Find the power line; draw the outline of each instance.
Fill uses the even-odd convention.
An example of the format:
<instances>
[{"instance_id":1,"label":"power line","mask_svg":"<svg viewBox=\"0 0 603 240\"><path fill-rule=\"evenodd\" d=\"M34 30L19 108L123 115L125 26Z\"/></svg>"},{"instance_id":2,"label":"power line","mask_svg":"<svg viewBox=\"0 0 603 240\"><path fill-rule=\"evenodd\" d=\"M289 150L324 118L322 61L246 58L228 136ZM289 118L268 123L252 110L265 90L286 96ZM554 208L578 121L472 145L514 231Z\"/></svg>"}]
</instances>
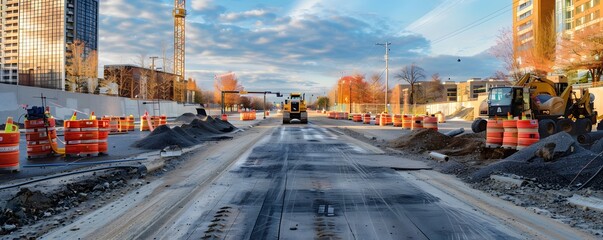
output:
<instances>
[{"instance_id":1,"label":"power line","mask_svg":"<svg viewBox=\"0 0 603 240\"><path fill-rule=\"evenodd\" d=\"M478 26L491 20L503 14L509 12L507 11L512 10L512 6L516 3L520 1L521 0L514 0L511 4L497 10L475 21L474 21L467 25L444 35L432 41L432 44L436 44L439 43L456 36L461 33Z\"/></svg>"}]
</instances>

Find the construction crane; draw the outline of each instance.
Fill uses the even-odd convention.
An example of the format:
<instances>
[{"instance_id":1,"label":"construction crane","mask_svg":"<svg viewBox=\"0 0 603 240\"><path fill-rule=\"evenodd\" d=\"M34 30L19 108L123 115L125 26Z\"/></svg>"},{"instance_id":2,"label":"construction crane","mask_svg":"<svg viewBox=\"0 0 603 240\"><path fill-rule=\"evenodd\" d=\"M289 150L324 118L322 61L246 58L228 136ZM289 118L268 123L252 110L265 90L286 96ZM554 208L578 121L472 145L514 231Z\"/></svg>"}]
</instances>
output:
<instances>
[{"instance_id":1,"label":"construction crane","mask_svg":"<svg viewBox=\"0 0 603 240\"><path fill-rule=\"evenodd\" d=\"M176 76L173 87L174 87L174 100L178 102L184 102L185 93L186 89L185 76L185 16L186 18L185 0L174 0L174 8L173 12L174 20L174 73Z\"/></svg>"}]
</instances>

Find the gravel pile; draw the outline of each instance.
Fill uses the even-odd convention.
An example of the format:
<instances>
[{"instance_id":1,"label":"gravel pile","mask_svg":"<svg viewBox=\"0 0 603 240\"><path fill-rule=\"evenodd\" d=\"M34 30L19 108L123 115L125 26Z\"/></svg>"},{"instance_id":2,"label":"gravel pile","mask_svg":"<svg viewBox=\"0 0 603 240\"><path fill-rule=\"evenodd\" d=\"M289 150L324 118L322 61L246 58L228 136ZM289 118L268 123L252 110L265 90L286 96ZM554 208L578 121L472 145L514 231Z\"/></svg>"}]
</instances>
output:
<instances>
[{"instance_id":1,"label":"gravel pile","mask_svg":"<svg viewBox=\"0 0 603 240\"><path fill-rule=\"evenodd\" d=\"M192 113L185 113L175 119L174 122L184 124L190 124L193 120L198 119L197 115L196 115Z\"/></svg>"},{"instance_id":2,"label":"gravel pile","mask_svg":"<svg viewBox=\"0 0 603 240\"><path fill-rule=\"evenodd\" d=\"M492 174L513 174L532 179L541 183L556 184L568 186L575 177L575 181L571 185L579 186L586 183L590 178L594 176L603 165L603 158L597 154L580 146L568 133L561 132L544 139L537 143L529 147L516 152L516 153L500 161L485 167L471 174L470 178L474 181L480 181L487 178ZM539 149L542 149L546 145L552 148L552 161L546 161L541 157L536 156ZM599 174L590 182L589 186L601 189L603 181L603 175Z\"/></svg>"},{"instance_id":3,"label":"gravel pile","mask_svg":"<svg viewBox=\"0 0 603 240\"><path fill-rule=\"evenodd\" d=\"M177 145L183 148L192 146L204 141L213 140L218 140L223 138L222 134L230 132L236 129L233 125L227 122L207 116L199 116L187 113L178 117L175 121L190 122L170 129L166 124L158 127L146 137L135 142L132 146L134 147L146 149L162 149L168 146Z\"/></svg>"}]
</instances>

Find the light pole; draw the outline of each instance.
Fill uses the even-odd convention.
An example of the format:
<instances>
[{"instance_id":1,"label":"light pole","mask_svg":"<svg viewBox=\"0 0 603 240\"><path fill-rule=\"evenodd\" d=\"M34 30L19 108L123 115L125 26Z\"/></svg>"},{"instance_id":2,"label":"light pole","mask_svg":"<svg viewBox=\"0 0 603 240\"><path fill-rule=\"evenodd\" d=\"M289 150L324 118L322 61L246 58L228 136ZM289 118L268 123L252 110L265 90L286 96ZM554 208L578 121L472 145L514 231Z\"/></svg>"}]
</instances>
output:
<instances>
[{"instance_id":1,"label":"light pole","mask_svg":"<svg viewBox=\"0 0 603 240\"><path fill-rule=\"evenodd\" d=\"M352 80L350 79L348 80L349 86L349 112L351 115L352 111L351 111L352 109Z\"/></svg>"}]
</instances>

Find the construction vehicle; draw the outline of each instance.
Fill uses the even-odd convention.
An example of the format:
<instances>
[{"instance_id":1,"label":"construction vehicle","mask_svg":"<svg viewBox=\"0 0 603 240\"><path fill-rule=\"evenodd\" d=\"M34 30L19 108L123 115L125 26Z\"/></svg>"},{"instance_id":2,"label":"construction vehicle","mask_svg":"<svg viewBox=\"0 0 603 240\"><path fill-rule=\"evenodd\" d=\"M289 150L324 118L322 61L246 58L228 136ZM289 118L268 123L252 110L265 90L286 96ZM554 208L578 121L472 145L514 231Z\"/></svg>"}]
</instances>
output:
<instances>
[{"instance_id":1,"label":"construction vehicle","mask_svg":"<svg viewBox=\"0 0 603 240\"><path fill-rule=\"evenodd\" d=\"M305 100L302 95L303 94L297 93L291 93L290 98L285 100L283 107L283 124L287 124L291 123L291 120L295 119L299 120L302 124L307 124L308 120L307 110Z\"/></svg>"},{"instance_id":2,"label":"construction vehicle","mask_svg":"<svg viewBox=\"0 0 603 240\"><path fill-rule=\"evenodd\" d=\"M495 87L490 88L488 98L480 104L479 112L481 117L476 119L472 125L472 130L477 133L486 130L487 123L486 119L506 119L510 117L522 119L534 119L538 120L540 138L544 138L561 131L574 135L591 132L592 126L597 120L597 113L594 109L594 95L590 94L587 88L583 90L581 96L577 98L572 86L568 85L567 79L563 76L559 76L559 81L554 82L546 78L535 76L530 74L526 74L517 82L513 86Z\"/></svg>"}]
</instances>

